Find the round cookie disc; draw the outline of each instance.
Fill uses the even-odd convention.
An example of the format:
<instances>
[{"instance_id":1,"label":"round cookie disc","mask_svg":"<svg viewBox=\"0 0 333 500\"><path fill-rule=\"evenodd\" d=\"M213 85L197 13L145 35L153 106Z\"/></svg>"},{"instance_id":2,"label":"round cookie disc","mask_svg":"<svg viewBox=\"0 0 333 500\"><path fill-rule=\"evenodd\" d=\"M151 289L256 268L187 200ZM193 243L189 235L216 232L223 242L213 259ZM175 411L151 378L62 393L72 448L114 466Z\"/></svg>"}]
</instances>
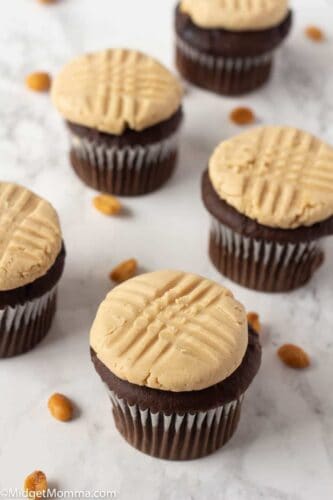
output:
<instances>
[{"instance_id":1,"label":"round cookie disc","mask_svg":"<svg viewBox=\"0 0 333 500\"><path fill-rule=\"evenodd\" d=\"M15 184L2 182L0 186L0 291L5 291L21 287L34 281L45 274L54 263L61 249L62 243L62 236L58 217L56 212L50 203L23 187Z\"/></svg>"},{"instance_id":2,"label":"round cookie disc","mask_svg":"<svg viewBox=\"0 0 333 500\"><path fill-rule=\"evenodd\" d=\"M127 127L136 131L140 131L169 119L180 108L182 95L182 88L175 76L156 60L138 51L123 49L111 49L81 56L66 65L55 80L52 87L52 99L55 106L65 119L73 123L115 135L121 135Z\"/></svg>"},{"instance_id":3,"label":"round cookie disc","mask_svg":"<svg viewBox=\"0 0 333 500\"><path fill-rule=\"evenodd\" d=\"M101 305L91 330L90 343L98 358L116 376L131 383L150 388L176 392L201 390L223 381L239 367L244 357L248 343L248 329L246 313L242 305L234 299L232 293L214 282L193 274L166 270L142 275L128 281L112 290Z\"/></svg>"},{"instance_id":4,"label":"round cookie disc","mask_svg":"<svg viewBox=\"0 0 333 500\"><path fill-rule=\"evenodd\" d=\"M287 229L292 229L303 226L309 226L325 220L333 215L333 148L306 132L289 127L268 126L256 128L221 143L216 149L209 162L209 177L215 190L220 197L239 212L265 226Z\"/></svg>"},{"instance_id":5,"label":"round cookie disc","mask_svg":"<svg viewBox=\"0 0 333 500\"><path fill-rule=\"evenodd\" d=\"M288 10L288 0L196 0L182 0L180 6L181 10L189 15L195 24L204 28L221 28L234 31L259 30L270 28L279 24L286 17Z\"/></svg>"}]
</instances>

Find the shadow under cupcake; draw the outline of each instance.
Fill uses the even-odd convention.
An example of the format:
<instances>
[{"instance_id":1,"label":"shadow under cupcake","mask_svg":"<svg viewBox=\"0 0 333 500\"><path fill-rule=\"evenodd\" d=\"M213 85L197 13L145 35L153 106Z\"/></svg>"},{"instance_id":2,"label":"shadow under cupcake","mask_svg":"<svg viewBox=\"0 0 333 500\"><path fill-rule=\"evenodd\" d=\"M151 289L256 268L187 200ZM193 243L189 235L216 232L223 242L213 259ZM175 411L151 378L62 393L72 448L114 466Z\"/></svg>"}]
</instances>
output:
<instances>
[{"instance_id":1,"label":"shadow under cupcake","mask_svg":"<svg viewBox=\"0 0 333 500\"><path fill-rule=\"evenodd\" d=\"M195 275L174 271L162 271L143 275L130 280L111 291L99 309L90 334L91 356L97 372L106 386L110 396L116 427L129 443L140 451L159 458L178 460L188 460L198 458L212 453L226 444L236 431L239 422L244 395L259 369L261 358L261 350L257 333L248 326L245 310L229 291L213 282Z\"/></svg>"},{"instance_id":2,"label":"shadow under cupcake","mask_svg":"<svg viewBox=\"0 0 333 500\"><path fill-rule=\"evenodd\" d=\"M209 248L210 259L222 274L243 286L264 292L286 292L302 286L308 282L325 259L320 244L322 239L333 234L333 148L308 133L289 127L268 126L256 128L221 143L216 149L209 162L209 169L203 174L202 185L203 201L212 219Z\"/></svg>"},{"instance_id":3,"label":"shadow under cupcake","mask_svg":"<svg viewBox=\"0 0 333 500\"><path fill-rule=\"evenodd\" d=\"M149 193L161 187L171 177L177 162L178 136L182 118L181 100L182 96L182 89L177 79L162 65L152 58L138 51L122 49L112 49L81 56L66 65L55 80L52 89L52 101L66 121L71 140L70 162L74 170L84 183L97 190L123 196L135 196Z\"/></svg>"}]
</instances>

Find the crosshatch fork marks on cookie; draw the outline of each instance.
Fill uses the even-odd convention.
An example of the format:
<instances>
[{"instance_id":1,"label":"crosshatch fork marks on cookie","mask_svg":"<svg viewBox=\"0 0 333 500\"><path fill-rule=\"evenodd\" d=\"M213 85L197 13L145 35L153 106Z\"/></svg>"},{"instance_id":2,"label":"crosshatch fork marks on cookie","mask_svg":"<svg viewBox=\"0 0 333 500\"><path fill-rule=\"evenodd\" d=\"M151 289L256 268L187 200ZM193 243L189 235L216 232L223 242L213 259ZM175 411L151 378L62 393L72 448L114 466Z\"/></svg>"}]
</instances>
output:
<instances>
[{"instance_id":1,"label":"crosshatch fork marks on cookie","mask_svg":"<svg viewBox=\"0 0 333 500\"><path fill-rule=\"evenodd\" d=\"M53 208L49 203L28 190L16 184L0 183L0 289L8 289L23 285L37 278L50 268L61 248L61 232L57 215Z\"/></svg>"},{"instance_id":2,"label":"crosshatch fork marks on cookie","mask_svg":"<svg viewBox=\"0 0 333 500\"><path fill-rule=\"evenodd\" d=\"M92 346L101 360L110 359L116 374L127 370L140 373L143 378L143 382L147 382L154 372L162 372L165 365L173 362L176 358L182 371L181 361L186 365L199 363L205 371L210 372L221 365L221 359L229 359L225 364L226 370L240 362L245 352L247 340L247 327L245 311L227 290L210 281L191 274L164 271L138 277L113 290L102 305L96 319L97 324L104 311L109 319L103 321L103 332L97 327L92 329ZM158 281L154 282L150 277L158 274ZM160 383L157 375L153 383ZM94 331L98 332L95 338Z\"/></svg>"},{"instance_id":3,"label":"crosshatch fork marks on cookie","mask_svg":"<svg viewBox=\"0 0 333 500\"><path fill-rule=\"evenodd\" d=\"M242 213L264 225L289 229L322 221L331 216L333 212L333 148L307 132L289 127L267 126L254 129L221 143L215 151L210 161L209 173L212 184L221 198Z\"/></svg>"}]
</instances>

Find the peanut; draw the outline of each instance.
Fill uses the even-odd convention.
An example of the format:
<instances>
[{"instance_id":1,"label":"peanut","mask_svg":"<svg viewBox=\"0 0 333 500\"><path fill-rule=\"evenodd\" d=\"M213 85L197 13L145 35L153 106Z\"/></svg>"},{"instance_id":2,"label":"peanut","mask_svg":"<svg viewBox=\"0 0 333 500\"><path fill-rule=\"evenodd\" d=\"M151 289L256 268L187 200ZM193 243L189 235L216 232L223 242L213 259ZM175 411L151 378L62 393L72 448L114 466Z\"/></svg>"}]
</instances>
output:
<instances>
[{"instance_id":1,"label":"peanut","mask_svg":"<svg viewBox=\"0 0 333 500\"><path fill-rule=\"evenodd\" d=\"M36 471L27 476L24 482L24 489L27 494L29 498L42 498L44 493L46 493L48 488L48 484L46 476L42 471Z\"/></svg>"},{"instance_id":2,"label":"peanut","mask_svg":"<svg viewBox=\"0 0 333 500\"><path fill-rule=\"evenodd\" d=\"M55 393L49 398L48 403L48 407L51 414L54 418L60 421L67 422L73 418L73 406L71 401L65 396L61 394Z\"/></svg>"},{"instance_id":3,"label":"peanut","mask_svg":"<svg viewBox=\"0 0 333 500\"><path fill-rule=\"evenodd\" d=\"M138 265L136 260L134 259L130 259L121 263L112 270L110 274L110 279L118 283L124 282L125 281L133 277L135 274L137 270Z\"/></svg>"},{"instance_id":4,"label":"peanut","mask_svg":"<svg viewBox=\"0 0 333 500\"><path fill-rule=\"evenodd\" d=\"M100 194L93 199L93 204L97 210L104 214L109 216L118 214L121 210L121 205L117 198L113 196L106 194Z\"/></svg>"},{"instance_id":5,"label":"peanut","mask_svg":"<svg viewBox=\"0 0 333 500\"><path fill-rule=\"evenodd\" d=\"M302 369L306 368L310 366L310 358L308 354L304 350L297 346L292 344L285 344L279 348L278 352L278 356L279 356L283 363L292 368L297 369Z\"/></svg>"},{"instance_id":6,"label":"peanut","mask_svg":"<svg viewBox=\"0 0 333 500\"><path fill-rule=\"evenodd\" d=\"M306 36L311 40L315 42L320 42L324 41L325 37L324 32L319 28L315 26L308 26L305 31Z\"/></svg>"},{"instance_id":7,"label":"peanut","mask_svg":"<svg viewBox=\"0 0 333 500\"><path fill-rule=\"evenodd\" d=\"M36 72L28 75L26 79L26 84L29 89L38 92L48 92L51 86L51 78L49 74L45 72Z\"/></svg>"},{"instance_id":8,"label":"peanut","mask_svg":"<svg viewBox=\"0 0 333 500\"><path fill-rule=\"evenodd\" d=\"M253 112L250 108L244 107L238 107L233 110L230 114L230 120L236 124L241 126L244 125L248 125L254 122L255 120L255 116Z\"/></svg>"},{"instance_id":9,"label":"peanut","mask_svg":"<svg viewBox=\"0 0 333 500\"><path fill-rule=\"evenodd\" d=\"M261 333L262 329L262 326L260 322L260 318L258 314L254 312L250 312L247 314L247 318L249 323L252 327L258 334Z\"/></svg>"}]
</instances>

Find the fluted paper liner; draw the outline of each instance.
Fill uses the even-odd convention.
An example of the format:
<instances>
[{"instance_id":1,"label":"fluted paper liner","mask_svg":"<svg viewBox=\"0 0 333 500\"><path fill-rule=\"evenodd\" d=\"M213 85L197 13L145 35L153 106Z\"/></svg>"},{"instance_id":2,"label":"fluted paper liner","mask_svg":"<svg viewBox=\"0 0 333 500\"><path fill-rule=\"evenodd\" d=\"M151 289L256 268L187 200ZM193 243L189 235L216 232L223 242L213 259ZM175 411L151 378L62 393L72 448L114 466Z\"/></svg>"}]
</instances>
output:
<instances>
[{"instance_id":1,"label":"fluted paper liner","mask_svg":"<svg viewBox=\"0 0 333 500\"><path fill-rule=\"evenodd\" d=\"M6 358L22 354L34 348L46 335L50 329L56 308L56 304L57 288L55 287L46 293L41 297L13 307L8 306L0 310L0 358Z\"/></svg>"},{"instance_id":2,"label":"fluted paper liner","mask_svg":"<svg viewBox=\"0 0 333 500\"><path fill-rule=\"evenodd\" d=\"M175 413L170 415L160 412L155 413L147 409L143 409L136 405L131 405L112 391L108 390L113 408L114 419L118 430L129 444L141 451L155 457L173 460L189 460L199 458L210 454L223 446L232 436L236 430L239 422L243 396L236 400L210 410L206 412L198 412L179 414Z\"/></svg>"},{"instance_id":3,"label":"fluted paper liner","mask_svg":"<svg viewBox=\"0 0 333 500\"><path fill-rule=\"evenodd\" d=\"M191 46L177 35L176 42L176 61L178 69L184 78L196 85L221 94L230 95L238 95L252 91L264 84L269 79L272 67L274 51L259 56L242 58L224 57L212 55L202 52Z\"/></svg>"},{"instance_id":4,"label":"fluted paper liner","mask_svg":"<svg viewBox=\"0 0 333 500\"><path fill-rule=\"evenodd\" d=\"M294 243L281 243L242 236L224 225L212 217L209 252L212 262L221 273L230 279L248 288L268 292L286 292L302 286L308 281L323 262L323 253L317 241Z\"/></svg>"},{"instance_id":5,"label":"fluted paper liner","mask_svg":"<svg viewBox=\"0 0 333 500\"><path fill-rule=\"evenodd\" d=\"M120 147L108 147L104 144L97 143L86 138L82 138L71 134L71 163L76 173L86 184L95 189L113 194L127 196L133 196L148 193L155 190L167 181L172 174L176 164L177 157L178 133L176 132L162 141L149 144Z\"/></svg>"}]
</instances>

